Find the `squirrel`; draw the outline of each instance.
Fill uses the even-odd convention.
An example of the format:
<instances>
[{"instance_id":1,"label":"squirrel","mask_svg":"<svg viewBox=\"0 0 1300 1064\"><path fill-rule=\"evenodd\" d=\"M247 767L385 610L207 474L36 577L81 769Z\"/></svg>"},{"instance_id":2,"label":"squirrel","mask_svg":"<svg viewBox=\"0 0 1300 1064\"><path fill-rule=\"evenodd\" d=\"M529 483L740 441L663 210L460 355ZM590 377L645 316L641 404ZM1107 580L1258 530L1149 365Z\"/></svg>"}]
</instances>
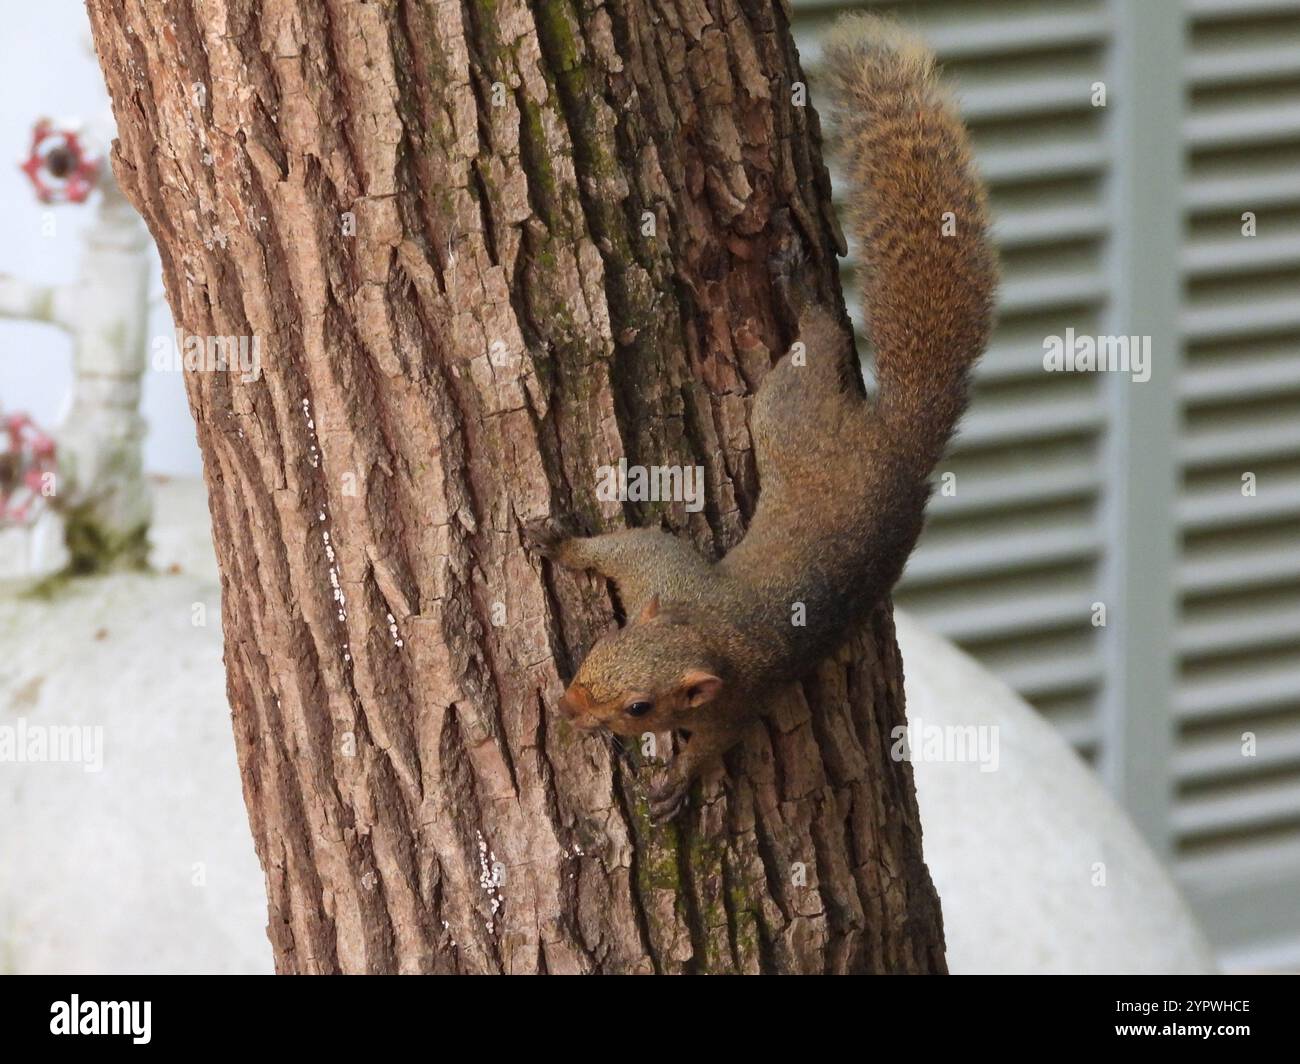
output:
<instances>
[{"instance_id":1,"label":"squirrel","mask_svg":"<svg viewBox=\"0 0 1300 1064\"><path fill-rule=\"evenodd\" d=\"M551 517L525 528L527 542L559 565L596 571L614 583L633 620L596 641L560 701L560 711L581 731L602 727L622 736L672 732L685 742L649 791L649 814L656 823L677 815L695 778L735 743L775 689L795 681L839 644L894 586L921 531L931 475L967 403L970 372L989 339L997 280L996 258L987 237L986 195L975 173L965 128L937 79L934 57L921 40L892 22L860 15L840 19L824 46L834 120L850 177L849 220L861 248L866 332L876 352L878 395L874 405L866 396L844 311L810 303L799 311L799 342L763 377L749 420L761 492L745 538L715 564L666 531L646 527L587 537L570 535ZM804 624L792 623L801 603Z\"/></svg>"}]
</instances>

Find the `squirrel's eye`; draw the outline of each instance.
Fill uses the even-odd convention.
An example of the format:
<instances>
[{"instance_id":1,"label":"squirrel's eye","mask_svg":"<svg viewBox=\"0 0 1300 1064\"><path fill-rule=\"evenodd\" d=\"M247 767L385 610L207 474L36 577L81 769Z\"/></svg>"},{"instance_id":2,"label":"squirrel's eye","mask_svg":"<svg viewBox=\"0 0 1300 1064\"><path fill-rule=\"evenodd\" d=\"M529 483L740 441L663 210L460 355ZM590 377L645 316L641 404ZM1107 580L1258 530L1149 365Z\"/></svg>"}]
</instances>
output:
<instances>
[{"instance_id":1,"label":"squirrel's eye","mask_svg":"<svg viewBox=\"0 0 1300 1064\"><path fill-rule=\"evenodd\" d=\"M641 717L649 713L653 707L651 702L644 701L638 701L630 704L626 707L626 711L629 716L636 717Z\"/></svg>"}]
</instances>

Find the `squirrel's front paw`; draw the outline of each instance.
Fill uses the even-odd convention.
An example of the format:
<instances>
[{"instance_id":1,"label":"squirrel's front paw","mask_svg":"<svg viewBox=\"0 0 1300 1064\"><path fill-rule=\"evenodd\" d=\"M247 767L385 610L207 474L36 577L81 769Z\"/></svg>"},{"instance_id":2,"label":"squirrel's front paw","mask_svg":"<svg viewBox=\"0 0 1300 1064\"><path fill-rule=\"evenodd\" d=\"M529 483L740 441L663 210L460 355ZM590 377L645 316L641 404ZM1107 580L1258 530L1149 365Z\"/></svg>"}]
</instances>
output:
<instances>
[{"instance_id":1,"label":"squirrel's front paw","mask_svg":"<svg viewBox=\"0 0 1300 1064\"><path fill-rule=\"evenodd\" d=\"M651 823L662 823L672 819L685 807L689 794L691 782L690 778L681 772L675 771L670 767L656 781L651 787L648 796Z\"/></svg>"},{"instance_id":2,"label":"squirrel's front paw","mask_svg":"<svg viewBox=\"0 0 1300 1064\"><path fill-rule=\"evenodd\" d=\"M556 558L564 542L578 534L571 521L552 516L548 516L525 523L521 530L525 544L547 558Z\"/></svg>"}]
</instances>

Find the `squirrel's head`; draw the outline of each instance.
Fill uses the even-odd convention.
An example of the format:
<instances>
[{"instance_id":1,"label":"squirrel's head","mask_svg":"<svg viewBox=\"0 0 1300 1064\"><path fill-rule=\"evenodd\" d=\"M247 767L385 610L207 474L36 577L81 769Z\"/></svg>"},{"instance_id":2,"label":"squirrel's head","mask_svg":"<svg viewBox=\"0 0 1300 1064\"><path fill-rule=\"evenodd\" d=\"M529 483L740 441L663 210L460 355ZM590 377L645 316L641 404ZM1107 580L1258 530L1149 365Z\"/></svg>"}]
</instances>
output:
<instances>
[{"instance_id":1,"label":"squirrel's head","mask_svg":"<svg viewBox=\"0 0 1300 1064\"><path fill-rule=\"evenodd\" d=\"M560 702L560 710L575 727L585 730L604 727L620 735L631 736L691 727L693 713L722 694L723 682L711 662L701 631L684 617L669 610L661 610L656 595L633 623L600 638L586 657Z\"/></svg>"}]
</instances>

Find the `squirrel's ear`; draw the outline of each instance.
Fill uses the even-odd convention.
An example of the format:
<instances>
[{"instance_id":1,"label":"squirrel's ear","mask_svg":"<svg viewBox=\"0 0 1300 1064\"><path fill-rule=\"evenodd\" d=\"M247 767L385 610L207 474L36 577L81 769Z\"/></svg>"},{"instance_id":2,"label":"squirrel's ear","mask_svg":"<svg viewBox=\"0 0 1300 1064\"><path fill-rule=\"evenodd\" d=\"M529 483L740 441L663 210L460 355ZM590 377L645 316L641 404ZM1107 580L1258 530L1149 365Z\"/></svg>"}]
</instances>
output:
<instances>
[{"instance_id":1,"label":"squirrel's ear","mask_svg":"<svg viewBox=\"0 0 1300 1064\"><path fill-rule=\"evenodd\" d=\"M713 674L702 670L692 670L683 676L681 686L687 705L693 709L714 700L722 690L722 679Z\"/></svg>"},{"instance_id":2,"label":"squirrel's ear","mask_svg":"<svg viewBox=\"0 0 1300 1064\"><path fill-rule=\"evenodd\" d=\"M654 594L649 600L644 607L637 619L637 623L642 623L653 619L659 615L660 609L660 602L658 594Z\"/></svg>"}]
</instances>

